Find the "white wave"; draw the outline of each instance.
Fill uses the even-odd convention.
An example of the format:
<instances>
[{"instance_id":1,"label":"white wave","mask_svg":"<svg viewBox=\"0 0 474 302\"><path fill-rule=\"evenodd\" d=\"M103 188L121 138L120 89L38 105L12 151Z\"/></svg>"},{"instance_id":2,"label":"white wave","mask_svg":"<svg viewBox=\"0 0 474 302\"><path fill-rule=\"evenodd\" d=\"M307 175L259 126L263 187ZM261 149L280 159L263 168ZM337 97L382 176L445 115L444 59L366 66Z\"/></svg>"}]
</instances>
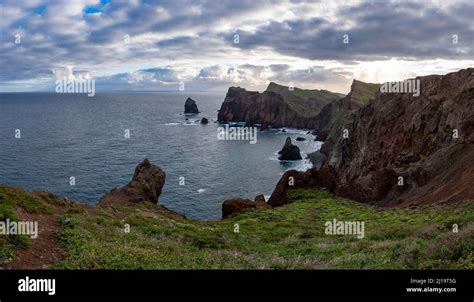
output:
<instances>
[{"instance_id":1,"label":"white wave","mask_svg":"<svg viewBox=\"0 0 474 302\"><path fill-rule=\"evenodd\" d=\"M200 188L202 189L198 189L197 191L198 193L202 193L206 191L207 190Z\"/></svg>"},{"instance_id":2,"label":"white wave","mask_svg":"<svg viewBox=\"0 0 474 302\"><path fill-rule=\"evenodd\" d=\"M184 125L198 125L200 120L194 119L190 119L186 120L183 124Z\"/></svg>"},{"instance_id":3,"label":"white wave","mask_svg":"<svg viewBox=\"0 0 474 302\"><path fill-rule=\"evenodd\" d=\"M309 135L313 136L311 133L311 131L307 129L306 130L304 129L286 128L280 128L279 131L279 133L283 134L287 134L294 135L292 134L303 136ZM307 133L310 132L309 134Z\"/></svg>"},{"instance_id":4,"label":"white wave","mask_svg":"<svg viewBox=\"0 0 474 302\"><path fill-rule=\"evenodd\" d=\"M175 122L171 122L169 123L165 123L166 126L171 126L178 125L180 124Z\"/></svg>"}]
</instances>

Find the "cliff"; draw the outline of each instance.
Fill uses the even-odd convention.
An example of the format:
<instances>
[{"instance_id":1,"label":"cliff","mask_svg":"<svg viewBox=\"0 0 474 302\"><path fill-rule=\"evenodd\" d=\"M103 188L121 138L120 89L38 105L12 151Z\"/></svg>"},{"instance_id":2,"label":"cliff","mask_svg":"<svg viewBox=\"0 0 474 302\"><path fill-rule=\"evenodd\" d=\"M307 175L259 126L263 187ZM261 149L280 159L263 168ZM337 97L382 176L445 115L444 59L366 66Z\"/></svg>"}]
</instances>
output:
<instances>
[{"instance_id":1,"label":"cliff","mask_svg":"<svg viewBox=\"0 0 474 302\"><path fill-rule=\"evenodd\" d=\"M236 122L245 122L248 124L259 124L264 128L269 126L274 127L313 128L315 123L315 118L323 107L329 103L344 96L324 90L306 90L295 88L291 91L288 87L279 85L271 82L264 93L249 91L239 87L230 87L219 111L218 116L218 121L223 122L233 121Z\"/></svg>"},{"instance_id":2,"label":"cliff","mask_svg":"<svg viewBox=\"0 0 474 302\"><path fill-rule=\"evenodd\" d=\"M380 88L380 84L368 83L362 82L357 80L353 80L349 94L343 98L334 101L323 107L315 119L314 131L320 140L327 140L329 136L331 139L340 127L352 112L365 105L369 102L369 100L375 98Z\"/></svg>"},{"instance_id":3,"label":"cliff","mask_svg":"<svg viewBox=\"0 0 474 302\"><path fill-rule=\"evenodd\" d=\"M381 93L373 100L353 114L343 127L348 130L348 138L344 139L341 132L335 145L324 146L322 150L328 157L328 166L334 173L336 194L362 201L380 202L384 204L418 204L461 201L474 198L474 112L474 69L470 68L442 76L436 75L415 78L420 81L421 93L417 98L411 94L397 93Z\"/></svg>"},{"instance_id":4,"label":"cliff","mask_svg":"<svg viewBox=\"0 0 474 302\"><path fill-rule=\"evenodd\" d=\"M327 160L321 169L309 177L305 174L297 173L299 182L294 187L324 187L339 196L386 206L419 206L429 204L452 203L474 199L474 69L470 68L444 75L434 75L416 78L420 83L420 93L419 97L406 93L378 93L376 97L364 106L346 116L341 123L334 123L329 131L335 133L326 140L321 150L327 156ZM287 194L286 182L289 175L284 175L270 199L272 205L286 204ZM343 136L344 129L347 137Z\"/></svg>"}]
</instances>

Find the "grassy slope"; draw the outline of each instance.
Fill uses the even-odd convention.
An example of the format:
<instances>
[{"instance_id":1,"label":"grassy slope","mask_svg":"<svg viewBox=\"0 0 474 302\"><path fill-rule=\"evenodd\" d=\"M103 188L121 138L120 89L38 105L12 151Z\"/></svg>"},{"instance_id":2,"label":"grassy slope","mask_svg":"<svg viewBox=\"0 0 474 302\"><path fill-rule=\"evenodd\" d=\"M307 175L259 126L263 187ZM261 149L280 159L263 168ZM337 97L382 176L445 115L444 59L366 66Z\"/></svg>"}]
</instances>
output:
<instances>
[{"instance_id":1,"label":"grassy slope","mask_svg":"<svg viewBox=\"0 0 474 302\"><path fill-rule=\"evenodd\" d=\"M27 213L52 213L52 208L37 197L25 191L9 187L0 186L0 221L4 221L8 218L11 221L18 221L19 218L16 212L16 207L22 207ZM14 257L14 248L28 248L31 244L31 238L25 235L11 236L0 235L0 263L3 263Z\"/></svg>"},{"instance_id":2,"label":"grassy slope","mask_svg":"<svg viewBox=\"0 0 474 302\"><path fill-rule=\"evenodd\" d=\"M200 222L182 219L151 204L142 204L129 208L105 208L97 207L93 214L74 209L57 216L65 227L58 235L68 255L65 259L54 264L53 268L113 268L117 269L136 268L239 268L272 268L276 269L305 268L474 268L474 201L469 201L457 206L441 206L422 210L410 209L377 209L372 206L334 197L323 191L297 190L290 193L295 202L284 207L247 213L224 221ZM341 220L354 220L365 221L365 238L361 240L351 236L329 236L324 234L324 223L335 218ZM29 193L19 190L17 200L32 197ZM16 196L8 196L0 191L3 204ZM451 233L452 223L457 223L460 228L459 233ZM123 232L125 223L131 224L130 233ZM234 233L234 223L239 223L240 233ZM10 251L15 246L10 246L2 250Z\"/></svg>"},{"instance_id":3,"label":"grassy slope","mask_svg":"<svg viewBox=\"0 0 474 302\"><path fill-rule=\"evenodd\" d=\"M355 80L354 79L352 90L352 94L351 99L361 105L361 106L367 104L370 99L373 99L379 90L381 85L380 84L372 83L367 83Z\"/></svg>"},{"instance_id":4,"label":"grassy slope","mask_svg":"<svg viewBox=\"0 0 474 302\"><path fill-rule=\"evenodd\" d=\"M344 95L326 90L308 89L302 89L294 87L294 90L290 91L288 87L271 82L265 91L270 91L278 93L283 96L287 104L297 112L301 115L307 117L316 116L319 112L326 104L344 97Z\"/></svg>"}]
</instances>

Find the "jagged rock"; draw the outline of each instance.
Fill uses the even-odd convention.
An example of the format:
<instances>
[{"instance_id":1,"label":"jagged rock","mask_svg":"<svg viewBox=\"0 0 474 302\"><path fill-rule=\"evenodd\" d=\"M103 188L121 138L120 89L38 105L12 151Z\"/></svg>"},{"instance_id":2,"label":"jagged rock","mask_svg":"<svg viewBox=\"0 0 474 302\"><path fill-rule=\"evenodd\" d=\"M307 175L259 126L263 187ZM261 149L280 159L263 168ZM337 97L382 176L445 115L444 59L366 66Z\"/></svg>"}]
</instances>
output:
<instances>
[{"instance_id":1,"label":"jagged rock","mask_svg":"<svg viewBox=\"0 0 474 302\"><path fill-rule=\"evenodd\" d=\"M397 158L395 159L394 164L396 166L402 166L408 164L412 162L416 162L420 160L420 158L419 154L415 154L406 150L403 150Z\"/></svg>"},{"instance_id":2,"label":"jagged rock","mask_svg":"<svg viewBox=\"0 0 474 302\"><path fill-rule=\"evenodd\" d=\"M293 170L286 171L280 179L275 188L271 196L268 201L268 204L273 207L277 207L282 206L286 204L290 201L287 194L288 190L303 188L316 188L321 187L322 184L320 175L318 173L318 169L312 168L304 172Z\"/></svg>"},{"instance_id":3,"label":"jagged rock","mask_svg":"<svg viewBox=\"0 0 474 302\"><path fill-rule=\"evenodd\" d=\"M192 99L188 97L185 103L184 108L185 108L184 111L185 114L195 114L199 113L199 111L196 102Z\"/></svg>"},{"instance_id":4,"label":"jagged rock","mask_svg":"<svg viewBox=\"0 0 474 302\"><path fill-rule=\"evenodd\" d=\"M344 122L351 113L367 104L370 100L375 98L379 91L381 84L367 83L356 80L353 80L349 94L345 97L332 102L323 107L317 117L314 127L315 131L312 133L318 136L319 140L327 141L338 135L341 127Z\"/></svg>"},{"instance_id":5,"label":"jagged rock","mask_svg":"<svg viewBox=\"0 0 474 302\"><path fill-rule=\"evenodd\" d=\"M209 122L207 118L203 117L200 122L202 124L208 124Z\"/></svg>"},{"instance_id":6,"label":"jagged rock","mask_svg":"<svg viewBox=\"0 0 474 302\"><path fill-rule=\"evenodd\" d=\"M237 198L233 198L225 201L222 205L222 218L226 218L233 215L251 210L269 208L271 208L271 206L265 203L256 202L248 199Z\"/></svg>"},{"instance_id":7,"label":"jagged rock","mask_svg":"<svg viewBox=\"0 0 474 302\"><path fill-rule=\"evenodd\" d=\"M420 82L420 95L417 97L410 93L380 93L366 105L349 115L334 131L335 135L324 143L321 150L328 158L321 171L330 166L334 174L333 192L341 196L365 202L373 202L383 205L395 205L400 206L429 204L443 202L453 202L474 199L474 112L474 67L443 75L434 75L415 78ZM342 129L347 129L349 134L347 139L342 138ZM403 186L398 185L398 176L403 176ZM456 129L459 137L453 137Z\"/></svg>"},{"instance_id":8,"label":"jagged rock","mask_svg":"<svg viewBox=\"0 0 474 302\"><path fill-rule=\"evenodd\" d=\"M165 182L166 175L164 171L159 167L150 163L149 159L146 159L136 167L132 180L126 185L118 189L114 188L100 199L100 204L117 204L127 202L148 202L157 203L159 195L160 195Z\"/></svg>"},{"instance_id":9,"label":"jagged rock","mask_svg":"<svg viewBox=\"0 0 474 302\"><path fill-rule=\"evenodd\" d=\"M257 195L254 200L255 202L260 203L266 203L265 198L263 194L259 194L261 195Z\"/></svg>"},{"instance_id":10,"label":"jagged rock","mask_svg":"<svg viewBox=\"0 0 474 302\"><path fill-rule=\"evenodd\" d=\"M282 150L280 152L279 150L280 157L279 155L279 160L300 160L302 159L299 148L295 145L292 144L291 139L292 138L288 137L287 138L284 145Z\"/></svg>"},{"instance_id":11,"label":"jagged rock","mask_svg":"<svg viewBox=\"0 0 474 302\"><path fill-rule=\"evenodd\" d=\"M230 87L218 115L219 122L245 122L249 124L260 124L263 129L270 127L277 128L287 127L300 128L308 128L312 129L315 122L315 118L323 106L334 100L344 97L342 95L324 90L304 90L296 88L292 91L288 87L279 85L271 82L264 93L249 91L239 87Z\"/></svg>"},{"instance_id":12,"label":"jagged rock","mask_svg":"<svg viewBox=\"0 0 474 302\"><path fill-rule=\"evenodd\" d=\"M304 141L307 139L303 137L298 137L297 136L296 141Z\"/></svg>"}]
</instances>

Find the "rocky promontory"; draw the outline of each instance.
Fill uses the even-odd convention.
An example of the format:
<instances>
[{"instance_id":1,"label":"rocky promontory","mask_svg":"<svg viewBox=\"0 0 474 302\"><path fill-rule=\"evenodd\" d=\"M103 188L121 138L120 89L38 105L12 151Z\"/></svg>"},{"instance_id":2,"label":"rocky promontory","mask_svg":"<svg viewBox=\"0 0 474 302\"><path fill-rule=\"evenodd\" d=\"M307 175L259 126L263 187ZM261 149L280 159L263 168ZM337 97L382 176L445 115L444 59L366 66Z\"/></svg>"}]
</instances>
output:
<instances>
[{"instance_id":1,"label":"rocky promontory","mask_svg":"<svg viewBox=\"0 0 474 302\"><path fill-rule=\"evenodd\" d=\"M334 101L328 104L322 108L315 120L314 128L314 132L318 137L319 140L326 140L333 137L350 114L356 110L366 105L370 99L374 99L379 91L381 84L367 83L357 80L353 80L349 94L345 97Z\"/></svg>"},{"instance_id":2,"label":"rocky promontory","mask_svg":"<svg viewBox=\"0 0 474 302\"><path fill-rule=\"evenodd\" d=\"M326 141L320 150L328 157L324 165L309 177L304 173L295 171L300 186L325 187L337 195L359 201L388 206L413 206L451 202L456 202L474 199L474 119L474 69L470 68L444 75L436 75L417 77L421 87L419 97L409 93L378 93L376 97L365 105L346 116L341 123L333 123L333 141ZM269 201L271 205L284 204L287 186L283 176Z\"/></svg>"},{"instance_id":3,"label":"rocky promontory","mask_svg":"<svg viewBox=\"0 0 474 302\"><path fill-rule=\"evenodd\" d=\"M315 122L315 118L319 112L326 104L343 97L343 95L325 90L307 90L296 88L291 88L274 83L270 83L266 90L261 93L253 91L248 91L239 87L230 87L219 111L218 116L218 121L223 122L244 122L249 125L260 124L263 128L272 127L314 128Z\"/></svg>"},{"instance_id":4,"label":"rocky promontory","mask_svg":"<svg viewBox=\"0 0 474 302\"><path fill-rule=\"evenodd\" d=\"M153 164L147 159L136 166L132 180L126 185L120 188L114 188L100 199L100 204L108 205L113 204L121 204L129 202L137 203L140 202L148 202L157 203L163 187L165 183L166 174L161 168Z\"/></svg>"},{"instance_id":5,"label":"rocky promontory","mask_svg":"<svg viewBox=\"0 0 474 302\"><path fill-rule=\"evenodd\" d=\"M398 204L411 205L461 201L474 198L474 103L474 69L470 68L447 74L418 77L414 80L420 80L420 97L407 93L379 93L375 99L357 111L342 127L347 130L348 138L339 135L336 144L321 148L328 157L328 164L334 169L335 189L336 194L357 200L394 205Z\"/></svg>"}]
</instances>

